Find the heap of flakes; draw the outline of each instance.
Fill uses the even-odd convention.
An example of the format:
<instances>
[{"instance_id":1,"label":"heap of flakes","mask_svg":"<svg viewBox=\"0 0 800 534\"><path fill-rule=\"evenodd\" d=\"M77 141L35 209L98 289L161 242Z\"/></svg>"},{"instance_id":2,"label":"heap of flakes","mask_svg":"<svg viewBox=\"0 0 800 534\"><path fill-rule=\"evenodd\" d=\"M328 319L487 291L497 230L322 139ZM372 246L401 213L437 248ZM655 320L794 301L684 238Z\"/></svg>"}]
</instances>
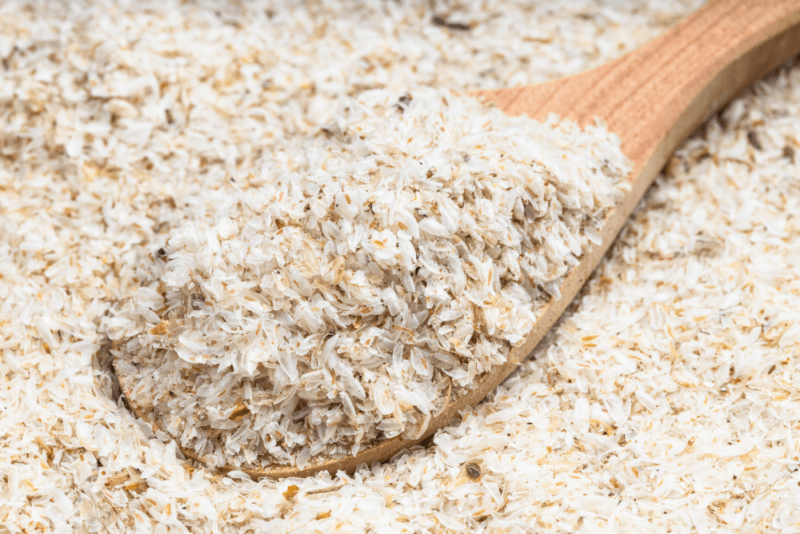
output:
<instances>
[{"instance_id":1,"label":"heap of flakes","mask_svg":"<svg viewBox=\"0 0 800 534\"><path fill-rule=\"evenodd\" d=\"M604 217L627 190L627 165L616 136L599 126L584 129L553 118L545 124L507 116L472 99L444 90L420 89L404 95L376 89L345 101L327 124L301 146L270 155L256 172L234 177L228 185L184 200L184 217L139 265L139 284L106 323L121 379L149 419L209 465L259 466L307 464L318 459L353 454L375 440L397 436L419 437L450 396L473 386L477 378L505 360L511 346L520 343L531 328L543 303L557 294L563 277L598 236Z\"/></svg>"}]
</instances>

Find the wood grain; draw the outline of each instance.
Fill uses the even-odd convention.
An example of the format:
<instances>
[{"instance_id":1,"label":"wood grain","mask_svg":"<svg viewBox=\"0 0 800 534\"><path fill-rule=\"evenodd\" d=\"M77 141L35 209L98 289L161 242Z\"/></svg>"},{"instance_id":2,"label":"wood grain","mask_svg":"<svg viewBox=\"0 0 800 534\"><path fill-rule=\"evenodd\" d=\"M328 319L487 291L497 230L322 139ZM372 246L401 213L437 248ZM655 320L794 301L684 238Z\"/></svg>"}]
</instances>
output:
<instances>
[{"instance_id":1,"label":"wood grain","mask_svg":"<svg viewBox=\"0 0 800 534\"><path fill-rule=\"evenodd\" d=\"M800 52L800 0L721 0L708 5L654 41L610 63L578 75L535 86L476 92L475 96L491 102L510 115L527 115L540 120L552 112L585 125L599 118L621 138L623 151L633 162L631 191L609 215L602 229L602 243L586 252L578 264L566 277L561 287L562 298L549 302L523 344L512 349L507 362L481 377L475 388L460 397L452 399L419 440L406 440L401 437L385 440L353 457L323 461L305 468L241 469L254 477L304 477L323 471L353 471L361 464L383 461L431 436L434 432L458 416L460 411L479 402L509 375L526 358L556 321L598 264L638 202L677 146L709 116L754 82ZM128 398L135 412L141 413L134 399ZM121 379L122 390L128 397L129 391Z\"/></svg>"}]
</instances>

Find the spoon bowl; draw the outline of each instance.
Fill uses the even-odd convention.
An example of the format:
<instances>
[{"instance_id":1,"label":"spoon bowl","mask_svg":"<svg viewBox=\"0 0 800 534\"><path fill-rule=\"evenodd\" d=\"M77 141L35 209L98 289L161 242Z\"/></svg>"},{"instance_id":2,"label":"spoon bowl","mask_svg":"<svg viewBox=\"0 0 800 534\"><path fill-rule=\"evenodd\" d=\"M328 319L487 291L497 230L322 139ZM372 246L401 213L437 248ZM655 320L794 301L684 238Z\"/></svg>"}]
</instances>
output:
<instances>
[{"instance_id":1,"label":"spoon bowl","mask_svg":"<svg viewBox=\"0 0 800 534\"><path fill-rule=\"evenodd\" d=\"M319 472L353 471L360 465L387 460L399 452L425 440L456 417L462 410L479 402L509 376L528 356L568 306L613 242L644 193L663 167L674 150L711 115L760 78L800 52L800 0L721 0L706 6L652 42L616 60L584 73L538 85L478 92L473 95L493 104L510 115L527 115L540 121L553 113L584 126L599 120L620 137L622 152L632 161L631 188L619 205L609 212L601 231L602 242L585 252L560 286L561 297L548 302L523 343L511 349L507 361L481 376L467 394L448 399L444 408L418 439L407 439L400 436L382 441L354 456L310 462L304 469L288 466L263 469L224 467L220 471L240 470L255 478L264 476L276 478L309 476ZM133 413L146 420L147 408L137 403L122 375L118 373L122 392ZM200 461L192 451L182 450L186 457Z\"/></svg>"}]
</instances>

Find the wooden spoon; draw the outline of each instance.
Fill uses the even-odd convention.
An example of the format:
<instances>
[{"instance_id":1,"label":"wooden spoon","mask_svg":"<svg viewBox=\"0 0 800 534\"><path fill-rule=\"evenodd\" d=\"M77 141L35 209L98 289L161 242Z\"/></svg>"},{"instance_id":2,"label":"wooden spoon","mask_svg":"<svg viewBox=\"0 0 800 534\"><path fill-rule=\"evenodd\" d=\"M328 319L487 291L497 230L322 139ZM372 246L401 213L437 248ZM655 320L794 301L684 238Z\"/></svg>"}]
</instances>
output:
<instances>
[{"instance_id":1,"label":"wooden spoon","mask_svg":"<svg viewBox=\"0 0 800 534\"><path fill-rule=\"evenodd\" d=\"M353 456L320 462L305 468L240 469L254 477L304 477L324 470L334 474L340 470L352 472L361 464L387 460L399 452L426 439L457 416L461 410L479 402L509 375L532 351L573 299L614 240L645 191L660 171L675 148L708 117L757 80L800 51L800 0L720 0L704 7L683 22L652 42L614 61L584 73L540 85L476 92L475 96L492 102L509 115L528 115L541 121L551 112L586 125L598 118L605 122L609 130L621 136L623 152L632 160L631 189L620 205L611 211L602 229L602 243L587 251L565 279L560 289L562 298L551 299L523 344L512 349L507 362L482 376L474 388L458 398L450 399L440 415L434 418L421 438L413 440L398 437L386 440ZM136 403L122 379L121 388L134 412L143 417L147 410ZM183 450L186 456L198 460L191 451Z\"/></svg>"}]
</instances>

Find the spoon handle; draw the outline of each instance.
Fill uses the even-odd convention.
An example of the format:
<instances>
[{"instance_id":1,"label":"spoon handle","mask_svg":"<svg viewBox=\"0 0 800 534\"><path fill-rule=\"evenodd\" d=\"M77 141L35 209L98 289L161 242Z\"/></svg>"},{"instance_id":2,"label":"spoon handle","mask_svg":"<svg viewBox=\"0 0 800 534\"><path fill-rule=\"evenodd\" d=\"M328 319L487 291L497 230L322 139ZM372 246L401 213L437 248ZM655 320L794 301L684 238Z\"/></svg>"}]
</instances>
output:
<instances>
[{"instance_id":1,"label":"spoon handle","mask_svg":"<svg viewBox=\"0 0 800 534\"><path fill-rule=\"evenodd\" d=\"M599 118L622 139L622 150L633 162L632 180L643 174L652 180L678 145L710 115L760 78L800 51L800 0L719 0L700 9L687 19L651 42L616 60L584 73L544 84L476 93L493 102L511 116L525 114L541 120L551 111L584 125Z\"/></svg>"}]
</instances>

